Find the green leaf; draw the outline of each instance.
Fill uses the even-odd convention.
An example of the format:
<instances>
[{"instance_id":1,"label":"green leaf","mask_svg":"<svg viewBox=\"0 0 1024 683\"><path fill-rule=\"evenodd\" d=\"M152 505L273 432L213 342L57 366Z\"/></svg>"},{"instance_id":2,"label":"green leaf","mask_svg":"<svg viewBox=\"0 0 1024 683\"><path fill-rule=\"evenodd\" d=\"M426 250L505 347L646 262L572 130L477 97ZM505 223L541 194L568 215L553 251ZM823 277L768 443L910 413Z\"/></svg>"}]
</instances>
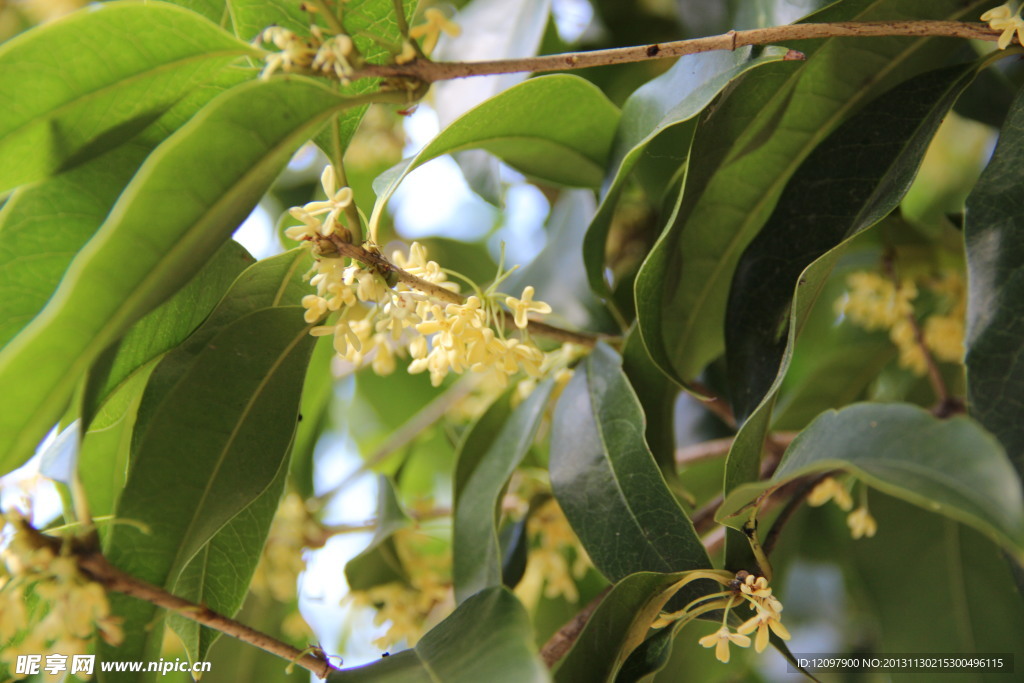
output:
<instances>
[{"instance_id":1,"label":"green leaf","mask_svg":"<svg viewBox=\"0 0 1024 683\"><path fill-rule=\"evenodd\" d=\"M971 414L1001 441L1017 470L1018 476L1024 477L1024 428L1017 408L1024 399L1024 369L1016 362L1024 348L1024 241L1021 237L1024 223L1019 186L1014 183L1024 162L1024 92L1016 98L1002 130L993 156L966 203L965 234L969 276L966 344L967 352L968 403Z\"/></svg>"},{"instance_id":2,"label":"green leaf","mask_svg":"<svg viewBox=\"0 0 1024 683\"><path fill-rule=\"evenodd\" d=\"M611 294L604 273L606 243L618 199L627 179L645 153L656 154L660 157L672 156L676 166L685 162L697 117L731 82L751 69L781 59L786 51L768 48L763 55L754 58L752 47L730 52L719 51L690 55L678 61L668 71L637 89L624 104L610 158L601 202L586 234L583 254L590 285L595 292L607 296ZM684 145L666 147L664 138L653 144L660 134L674 128L672 141L685 141Z\"/></svg>"},{"instance_id":3,"label":"green leaf","mask_svg":"<svg viewBox=\"0 0 1024 683\"><path fill-rule=\"evenodd\" d=\"M305 499L314 497L314 454L316 445L320 437L331 422L331 408L334 404L334 390L335 380L331 367L334 358L337 354L333 347L333 340L329 335L319 339L315 346L307 371L300 408L300 420L292 450L290 469L291 474L290 485Z\"/></svg>"},{"instance_id":4,"label":"green leaf","mask_svg":"<svg viewBox=\"0 0 1024 683\"><path fill-rule=\"evenodd\" d=\"M732 282L726 315L725 339L731 401L738 420L743 421L782 380L793 343L789 330L799 331L804 320L790 318L796 296L815 300L828 275L828 269L814 269L814 280L805 276L808 265L864 230L873 226L896 208L912 182L935 131L955 101L983 64L972 63L939 69L917 76L885 93L838 128L810 154L790 180L770 218L740 258Z\"/></svg>"},{"instance_id":5,"label":"green leaf","mask_svg":"<svg viewBox=\"0 0 1024 683\"><path fill-rule=\"evenodd\" d=\"M456 599L460 602L485 588L502 584L502 555L497 528L502 494L511 476L530 448L545 412L554 385L549 381L537 387L532 394L509 415L503 399L498 401L478 422L464 440L459 452L456 476L453 528L453 578ZM504 418L497 427L489 417L493 412Z\"/></svg>"},{"instance_id":6,"label":"green leaf","mask_svg":"<svg viewBox=\"0 0 1024 683\"><path fill-rule=\"evenodd\" d=\"M997 440L966 415L942 421L916 405L863 403L824 413L794 440L770 481L740 486L727 496L716 517L736 529L742 526L748 508L763 492L809 474L838 470L847 471L873 488L978 529L1002 546L1024 564L1024 497L1012 465Z\"/></svg>"},{"instance_id":7,"label":"green leaf","mask_svg":"<svg viewBox=\"0 0 1024 683\"><path fill-rule=\"evenodd\" d=\"M578 681L599 682L614 682L618 673L629 656L645 639L654 620L685 578L687 573L661 574L645 572L627 576L615 585L593 613L572 648L558 666L554 677L556 682L574 683Z\"/></svg>"},{"instance_id":8,"label":"green leaf","mask_svg":"<svg viewBox=\"0 0 1024 683\"><path fill-rule=\"evenodd\" d=\"M118 504L117 517L142 523L148 531L120 524L111 531L105 552L114 565L152 584L171 587L186 564L225 526L271 486L285 466L295 429L303 379L313 344L299 306L260 308L224 325L216 320L217 330L199 350L181 347L160 363L143 399L133 441L133 454L127 482ZM118 650L118 657L130 652L142 657L148 635L143 626L153 618L154 606L143 601L117 601L117 612L126 618L126 641Z\"/></svg>"},{"instance_id":9,"label":"green leaf","mask_svg":"<svg viewBox=\"0 0 1024 683\"><path fill-rule=\"evenodd\" d=\"M1024 627L1024 601L1014 585L1009 566L988 539L966 527L928 513L887 496L873 495L869 504L879 523L876 537L849 542L842 557L849 582L857 587L853 596L860 610L873 616L869 624L876 625L876 632L866 637L876 653L968 653L983 652L1016 654L1017 663L1024 652L1019 635ZM914 681L940 677L923 674L893 674L892 681ZM997 680L1000 676L950 675L946 680ZM915 590L912 585L928 585L928 591Z\"/></svg>"},{"instance_id":10,"label":"green leaf","mask_svg":"<svg viewBox=\"0 0 1024 683\"><path fill-rule=\"evenodd\" d=\"M378 178L375 185L378 197L370 223L376 226L385 205L406 175L430 159L464 149L481 148L493 153L510 165L526 174L551 182L572 186L595 187L600 184L619 116L618 110L596 86L576 76L557 74L534 78L507 90L474 108L447 127L414 157L403 162Z\"/></svg>"},{"instance_id":11,"label":"green leaf","mask_svg":"<svg viewBox=\"0 0 1024 683\"><path fill-rule=\"evenodd\" d=\"M91 421L89 428L82 437L77 460L77 472L84 490L91 514L95 517L112 515L126 480L131 450L132 436L142 398L151 375L157 364L155 360L139 368L115 387Z\"/></svg>"},{"instance_id":12,"label":"green leaf","mask_svg":"<svg viewBox=\"0 0 1024 683\"><path fill-rule=\"evenodd\" d=\"M378 486L376 520L376 531L369 545L362 552L347 563L345 569L345 577L350 589L354 591L364 591L375 586L396 581L407 583L408 577L394 546L393 536L395 532L412 524L412 519L407 515L397 497L394 486L390 479L382 475L378 477Z\"/></svg>"},{"instance_id":13,"label":"green leaf","mask_svg":"<svg viewBox=\"0 0 1024 683\"><path fill-rule=\"evenodd\" d=\"M878 94L919 73L948 63L957 53L947 39L872 38L854 41L837 38L806 42L800 46L808 60L767 65L739 81L698 126L691 151L684 190L667 227L641 269L636 285L638 316L644 339L656 363L681 381L690 380L724 350L724 321L729 285L740 256L767 219L789 179L807 156L841 123ZM923 19L975 19L987 3L980 0L967 3L956 0L849 0L834 4L812 16L812 22L881 20L903 15Z\"/></svg>"},{"instance_id":14,"label":"green leaf","mask_svg":"<svg viewBox=\"0 0 1024 683\"><path fill-rule=\"evenodd\" d=\"M300 78L247 83L223 94L159 147L148 159L122 195L96 237L76 257L56 293L41 314L0 353L0 383L9 388L0 399L0 471L8 471L25 461L38 441L59 417L79 378L106 347L122 335L130 325L178 289L202 267L252 209L296 149L335 112L353 103L329 90Z\"/></svg>"},{"instance_id":15,"label":"green leaf","mask_svg":"<svg viewBox=\"0 0 1024 683\"><path fill-rule=\"evenodd\" d=\"M192 559L183 569L172 590L174 594L230 617L236 616L246 598L252 577L260 560L265 542L287 479L288 470L282 467L271 485L214 536ZM182 641L190 661L206 661L210 646L222 635L220 631L200 626L197 622L172 612L168 617L168 624Z\"/></svg>"},{"instance_id":16,"label":"green leaf","mask_svg":"<svg viewBox=\"0 0 1024 683\"><path fill-rule=\"evenodd\" d=\"M165 138L179 128L198 110L223 91L251 78L243 69L221 71L211 81L193 89L155 122L131 140L70 170L16 190L0 211L0 345L5 344L41 310L53 294L73 257L103 223L121 192L149 153Z\"/></svg>"},{"instance_id":17,"label":"green leaf","mask_svg":"<svg viewBox=\"0 0 1024 683\"><path fill-rule=\"evenodd\" d=\"M153 121L179 98L239 57L256 54L256 50L190 11L164 3L111 2L79 12L57 22L44 24L7 42L0 49L0 99L7 103L0 114L0 192L78 163L120 143Z\"/></svg>"},{"instance_id":18,"label":"green leaf","mask_svg":"<svg viewBox=\"0 0 1024 683\"><path fill-rule=\"evenodd\" d=\"M132 326L123 338L105 352L90 371L82 411L87 425L93 413L119 385L126 381L140 368L150 361L182 343L206 318L222 298L232 283L255 259L237 242L229 240L214 255L208 264L174 296Z\"/></svg>"},{"instance_id":19,"label":"green leaf","mask_svg":"<svg viewBox=\"0 0 1024 683\"><path fill-rule=\"evenodd\" d=\"M478 683L483 680L492 683L539 683L552 680L533 645L532 629L526 612L510 591L500 587L491 587L467 599L453 613L424 636L415 647L383 659L378 663L330 674L326 680L330 683L357 683L364 680L379 683Z\"/></svg>"},{"instance_id":20,"label":"green leaf","mask_svg":"<svg viewBox=\"0 0 1024 683\"><path fill-rule=\"evenodd\" d=\"M561 395L553 418L550 463L552 487L558 502L597 569L612 582L639 571L670 572L710 567L710 562L692 524L670 492L644 440L644 418L640 405L621 368L621 358L610 348L600 343L581 365Z\"/></svg>"}]
</instances>

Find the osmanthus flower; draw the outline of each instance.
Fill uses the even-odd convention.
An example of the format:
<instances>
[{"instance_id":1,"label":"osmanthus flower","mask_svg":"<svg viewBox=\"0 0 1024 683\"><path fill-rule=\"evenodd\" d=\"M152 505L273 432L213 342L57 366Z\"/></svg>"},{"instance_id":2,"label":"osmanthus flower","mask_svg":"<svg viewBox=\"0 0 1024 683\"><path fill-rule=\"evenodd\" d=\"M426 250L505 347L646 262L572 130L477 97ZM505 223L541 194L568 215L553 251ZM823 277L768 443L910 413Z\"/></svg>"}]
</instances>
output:
<instances>
[{"instance_id":1,"label":"osmanthus flower","mask_svg":"<svg viewBox=\"0 0 1024 683\"><path fill-rule=\"evenodd\" d=\"M852 509L853 501L846 487L841 484L833 477L827 477L816 485L807 498L807 503L815 508L821 506L832 500L844 511L848 511Z\"/></svg>"},{"instance_id":2,"label":"osmanthus flower","mask_svg":"<svg viewBox=\"0 0 1024 683\"><path fill-rule=\"evenodd\" d=\"M963 276L955 271L946 271L935 277L906 278L897 283L879 273L860 271L847 277L848 292L835 303L836 312L854 324L869 330L886 329L897 350L899 365L920 376L928 372L929 352L939 361L958 363L963 362L966 301L966 288ZM933 295L930 314L919 322L915 316L914 301L919 295L919 284Z\"/></svg>"},{"instance_id":3,"label":"osmanthus flower","mask_svg":"<svg viewBox=\"0 0 1024 683\"><path fill-rule=\"evenodd\" d=\"M285 71L303 70L311 67L318 51L318 44L311 37L298 35L294 32L279 26L271 26L262 31L257 38L256 43L272 43L281 51L268 54L265 59L266 64L260 75L261 79L266 80L278 70Z\"/></svg>"},{"instance_id":4,"label":"osmanthus flower","mask_svg":"<svg viewBox=\"0 0 1024 683\"><path fill-rule=\"evenodd\" d=\"M699 644L707 648L714 647L716 659L723 663L728 663L730 660L730 655L729 644L732 643L740 647L749 647L751 643L750 637L737 633L733 633L727 626L722 625L716 632L698 639Z\"/></svg>"},{"instance_id":5,"label":"osmanthus flower","mask_svg":"<svg viewBox=\"0 0 1024 683\"><path fill-rule=\"evenodd\" d=\"M424 38L420 49L426 54L431 53L436 45L442 32L454 37L461 35L461 27L456 23L452 21L440 10L436 8L428 8L424 14L424 23L411 28L408 35L412 39Z\"/></svg>"},{"instance_id":6,"label":"osmanthus flower","mask_svg":"<svg viewBox=\"0 0 1024 683\"><path fill-rule=\"evenodd\" d=\"M851 535L854 539L867 538L873 537L877 531L877 522L870 513L866 505L862 505L848 515L847 520L848 525L851 531Z\"/></svg>"},{"instance_id":7,"label":"osmanthus flower","mask_svg":"<svg viewBox=\"0 0 1024 683\"><path fill-rule=\"evenodd\" d=\"M74 556L43 542L44 537L33 529L21 514L13 512L3 516L16 529L2 555L7 570L0 582L0 643L8 644L0 653L0 660L12 665L19 654L39 654L52 651L68 655L86 653L95 633L112 645L118 645L124 639L119 619L112 616L105 589L81 571ZM38 600L34 607L28 608L27 598L31 594Z\"/></svg>"},{"instance_id":8,"label":"osmanthus flower","mask_svg":"<svg viewBox=\"0 0 1024 683\"><path fill-rule=\"evenodd\" d=\"M877 523L868 510L867 501L867 487L861 487L861 502L857 509L853 509L853 500L847 488L833 477L828 477L823 480L812 490L807 499L808 504L815 507L823 505L832 500L843 510L850 513L847 516L847 524L850 528L852 538L857 539L874 536L877 531Z\"/></svg>"},{"instance_id":9,"label":"osmanthus flower","mask_svg":"<svg viewBox=\"0 0 1024 683\"><path fill-rule=\"evenodd\" d=\"M521 298L517 298L509 296L505 300L506 305L513 311L515 324L520 329L525 329L528 324L528 320L527 316L530 311L542 314L548 314L552 312L551 306L544 302L532 300L536 290L531 286L526 286L523 291Z\"/></svg>"},{"instance_id":10,"label":"osmanthus flower","mask_svg":"<svg viewBox=\"0 0 1024 683\"><path fill-rule=\"evenodd\" d=\"M997 42L999 49L1006 49L1012 42L1015 32L1020 43L1024 45L1024 22L1019 13L1021 4L1017 2L1009 2L1003 5L990 9L981 15L980 20L988 23L991 29L1003 31Z\"/></svg>"}]
</instances>

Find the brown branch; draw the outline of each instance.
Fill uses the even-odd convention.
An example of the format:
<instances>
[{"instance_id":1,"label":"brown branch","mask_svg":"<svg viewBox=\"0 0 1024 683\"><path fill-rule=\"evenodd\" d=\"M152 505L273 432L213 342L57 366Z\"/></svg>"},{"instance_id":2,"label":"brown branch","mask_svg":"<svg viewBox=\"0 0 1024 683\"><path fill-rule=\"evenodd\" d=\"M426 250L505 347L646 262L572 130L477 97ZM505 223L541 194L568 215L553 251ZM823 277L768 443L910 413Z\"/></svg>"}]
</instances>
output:
<instances>
[{"instance_id":1,"label":"brown branch","mask_svg":"<svg viewBox=\"0 0 1024 683\"><path fill-rule=\"evenodd\" d=\"M1002 32L991 29L985 23L944 21L890 21L886 22L846 22L815 24L800 24L730 32L716 36L636 46L525 58L472 62L434 62L423 59L401 65L393 64L367 65L346 76L350 80L372 77L410 78L426 83L459 78L520 72L561 71L676 57L717 50L734 50L740 47L836 37L948 37L974 39L995 42Z\"/></svg>"},{"instance_id":2,"label":"brown branch","mask_svg":"<svg viewBox=\"0 0 1024 683\"><path fill-rule=\"evenodd\" d=\"M329 238L330 245L341 255L368 265L386 278L393 275L397 281L428 294L441 301L454 304L463 304L466 298L445 288L417 277L396 266L378 252L347 242L335 234ZM564 343L572 343L591 348L601 339L605 337L588 333L571 331L531 319L528 325L529 331ZM504 323L508 327L512 326L515 317L507 311L502 311Z\"/></svg>"},{"instance_id":3,"label":"brown branch","mask_svg":"<svg viewBox=\"0 0 1024 683\"><path fill-rule=\"evenodd\" d=\"M174 612L184 617L248 643L309 670L322 679L336 669L327 659L312 653L295 648L270 636L214 611L203 605L196 604L172 594L161 588L143 581L122 571L110 564L101 553L90 553L78 555L78 564L81 569L108 590L128 595Z\"/></svg>"},{"instance_id":4,"label":"brown branch","mask_svg":"<svg viewBox=\"0 0 1024 683\"><path fill-rule=\"evenodd\" d=\"M612 587L608 586L597 595L554 634L550 637L541 650L540 654L545 664L551 668L567 654L582 632L590 618L601 602L610 591Z\"/></svg>"}]
</instances>

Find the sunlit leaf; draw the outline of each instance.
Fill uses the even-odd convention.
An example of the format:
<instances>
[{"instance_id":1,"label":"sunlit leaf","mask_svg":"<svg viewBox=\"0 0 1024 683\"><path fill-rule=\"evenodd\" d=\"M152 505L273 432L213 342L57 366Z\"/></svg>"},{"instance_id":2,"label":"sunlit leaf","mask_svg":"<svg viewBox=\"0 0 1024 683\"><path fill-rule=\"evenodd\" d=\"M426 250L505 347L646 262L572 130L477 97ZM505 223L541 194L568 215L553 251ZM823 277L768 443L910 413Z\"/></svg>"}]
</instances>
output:
<instances>
[{"instance_id":1,"label":"sunlit leaf","mask_svg":"<svg viewBox=\"0 0 1024 683\"><path fill-rule=\"evenodd\" d=\"M306 80L281 80L248 83L224 93L158 148L130 183L95 238L77 255L60 287L41 314L0 353L0 381L6 389L0 401L0 469L7 471L23 462L63 410L75 384L97 356L139 318L169 296L194 275L245 218L296 149L334 113L352 102Z\"/></svg>"},{"instance_id":2,"label":"sunlit leaf","mask_svg":"<svg viewBox=\"0 0 1024 683\"><path fill-rule=\"evenodd\" d=\"M83 161L126 140L152 122L175 101L234 60L257 52L196 14L166 3L113 2L99 5L25 33L0 46L0 99L7 103L0 113L0 192Z\"/></svg>"}]
</instances>

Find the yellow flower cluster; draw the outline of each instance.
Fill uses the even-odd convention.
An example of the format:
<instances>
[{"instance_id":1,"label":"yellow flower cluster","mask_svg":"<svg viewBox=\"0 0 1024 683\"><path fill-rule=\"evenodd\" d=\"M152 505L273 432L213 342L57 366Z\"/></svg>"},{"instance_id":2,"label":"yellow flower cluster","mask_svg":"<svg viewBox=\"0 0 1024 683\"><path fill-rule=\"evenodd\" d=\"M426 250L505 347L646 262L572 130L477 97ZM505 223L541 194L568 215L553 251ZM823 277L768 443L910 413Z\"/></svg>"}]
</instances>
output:
<instances>
[{"instance_id":1,"label":"yellow flower cluster","mask_svg":"<svg viewBox=\"0 0 1024 683\"><path fill-rule=\"evenodd\" d=\"M274 517L262 555L252 580L252 589L257 593L270 596L276 600L287 603L294 601L297 596L297 582L299 574L305 569L303 548L321 548L328 538L323 527L310 513L301 496L294 492L289 492L283 499Z\"/></svg>"},{"instance_id":2,"label":"yellow flower cluster","mask_svg":"<svg viewBox=\"0 0 1024 683\"><path fill-rule=\"evenodd\" d=\"M753 642L755 651L759 653L763 652L769 643L770 633L774 633L780 638L788 641L791 637L789 631L781 622L782 603L774 596L765 577L757 577L745 571L737 573L731 598L728 603L729 607L734 606L736 597L746 602L756 614L739 626L734 634L726 623L730 609L725 610L721 627L715 632L699 639L698 643L707 648L715 648L716 659L726 664L730 659L729 645L734 644L740 647L748 647L752 644L749 635L757 631Z\"/></svg>"},{"instance_id":3,"label":"yellow flower cluster","mask_svg":"<svg viewBox=\"0 0 1024 683\"><path fill-rule=\"evenodd\" d=\"M565 353L545 354L532 340L528 332L529 314L550 314L551 306L534 298L534 287L526 286L520 297L507 296L480 291L459 303L442 301L401 281L391 285L375 269L354 263L346 265L345 257L320 256L309 281L318 291L303 298L306 322L315 322L332 313L340 313L331 323L312 328L313 336L332 336L337 353L357 366L370 357L373 371L384 376L396 369L396 357L410 356L409 373L429 372L433 386L439 386L449 373L490 373L497 386L506 387L510 378L522 371L531 379L565 369ZM341 213L351 200L350 188L337 188L332 167L328 166L321 178L328 199L292 208L289 213L303 224L286 229L288 238L311 243L337 232ZM436 262L429 260L425 246L413 242L408 256L396 250L391 259L399 268L429 284L457 294L459 288ZM519 335L513 337L505 335L499 299L510 309Z\"/></svg>"},{"instance_id":4,"label":"yellow flower cluster","mask_svg":"<svg viewBox=\"0 0 1024 683\"><path fill-rule=\"evenodd\" d=\"M10 643L0 653L0 660L12 667L20 655L60 654L70 655L87 653L93 636L97 633L109 644L118 645L124 638L118 619L110 615L110 608L104 588L81 572L73 556L55 552L50 546L37 543L37 534L20 514L11 513L5 516L16 530L3 554L7 574L0 576L0 643ZM29 596L33 596L36 604L29 608Z\"/></svg>"},{"instance_id":5,"label":"yellow flower cluster","mask_svg":"<svg viewBox=\"0 0 1024 683\"><path fill-rule=\"evenodd\" d=\"M900 365L921 376L927 372L926 349L939 360L949 362L962 362L964 351L964 319L966 308L966 291L963 279L958 273L947 273L943 277L925 282L929 290L943 298L946 312L929 315L924 321L921 330L922 340L918 339L913 302L919 295L918 285L912 279L904 279L899 284L877 272L859 271L847 277L848 292L835 303L835 311L855 324L869 330L888 329L890 338L898 350Z\"/></svg>"},{"instance_id":6,"label":"yellow flower cluster","mask_svg":"<svg viewBox=\"0 0 1024 683\"><path fill-rule=\"evenodd\" d=\"M268 80L276 71L310 73L331 77L346 84L359 59L359 54L350 36L343 34L326 37L320 27L312 26L310 36L302 36L282 27L272 26L261 32L254 41L258 44L270 43L277 47L279 51L270 53L265 57L265 66L259 78Z\"/></svg>"},{"instance_id":7,"label":"yellow flower cluster","mask_svg":"<svg viewBox=\"0 0 1024 683\"><path fill-rule=\"evenodd\" d=\"M845 486L832 477L826 477L812 490L807 499L807 503L815 508L824 505L830 501L834 501L838 507L849 513L847 517L847 523L854 539L873 537L877 531L877 522L870 513L866 501L866 496L862 496L862 503L856 510L852 510L853 506L852 497Z\"/></svg>"},{"instance_id":8,"label":"yellow flower cluster","mask_svg":"<svg viewBox=\"0 0 1024 683\"><path fill-rule=\"evenodd\" d=\"M561 597L571 603L578 603L579 597L576 581L584 576L591 565L589 559L555 499L551 498L530 516L527 525L529 535L534 543L529 552L526 572L515 592L529 604L536 602L531 597L540 596L541 589L545 598L554 599ZM569 551L576 555L570 568L568 557Z\"/></svg>"},{"instance_id":9,"label":"yellow flower cluster","mask_svg":"<svg viewBox=\"0 0 1024 683\"><path fill-rule=\"evenodd\" d=\"M997 43L999 49L1006 49L1012 43L1015 32L1020 43L1024 45L1024 20L1020 15L1020 2L1008 3L1002 5L987 11L980 16L981 21L988 22L991 29L1002 31Z\"/></svg>"},{"instance_id":10,"label":"yellow flower cluster","mask_svg":"<svg viewBox=\"0 0 1024 683\"><path fill-rule=\"evenodd\" d=\"M374 640L374 644L384 650L403 642L412 648L429 628L455 607L450 577L450 554L446 552L441 554L433 553L421 546L430 543L415 530L403 529L394 534L395 549L409 578L408 583L396 581L377 585L362 591L351 591L347 599L357 606L372 607L377 611L373 622L378 626L388 625L385 634Z\"/></svg>"}]
</instances>

